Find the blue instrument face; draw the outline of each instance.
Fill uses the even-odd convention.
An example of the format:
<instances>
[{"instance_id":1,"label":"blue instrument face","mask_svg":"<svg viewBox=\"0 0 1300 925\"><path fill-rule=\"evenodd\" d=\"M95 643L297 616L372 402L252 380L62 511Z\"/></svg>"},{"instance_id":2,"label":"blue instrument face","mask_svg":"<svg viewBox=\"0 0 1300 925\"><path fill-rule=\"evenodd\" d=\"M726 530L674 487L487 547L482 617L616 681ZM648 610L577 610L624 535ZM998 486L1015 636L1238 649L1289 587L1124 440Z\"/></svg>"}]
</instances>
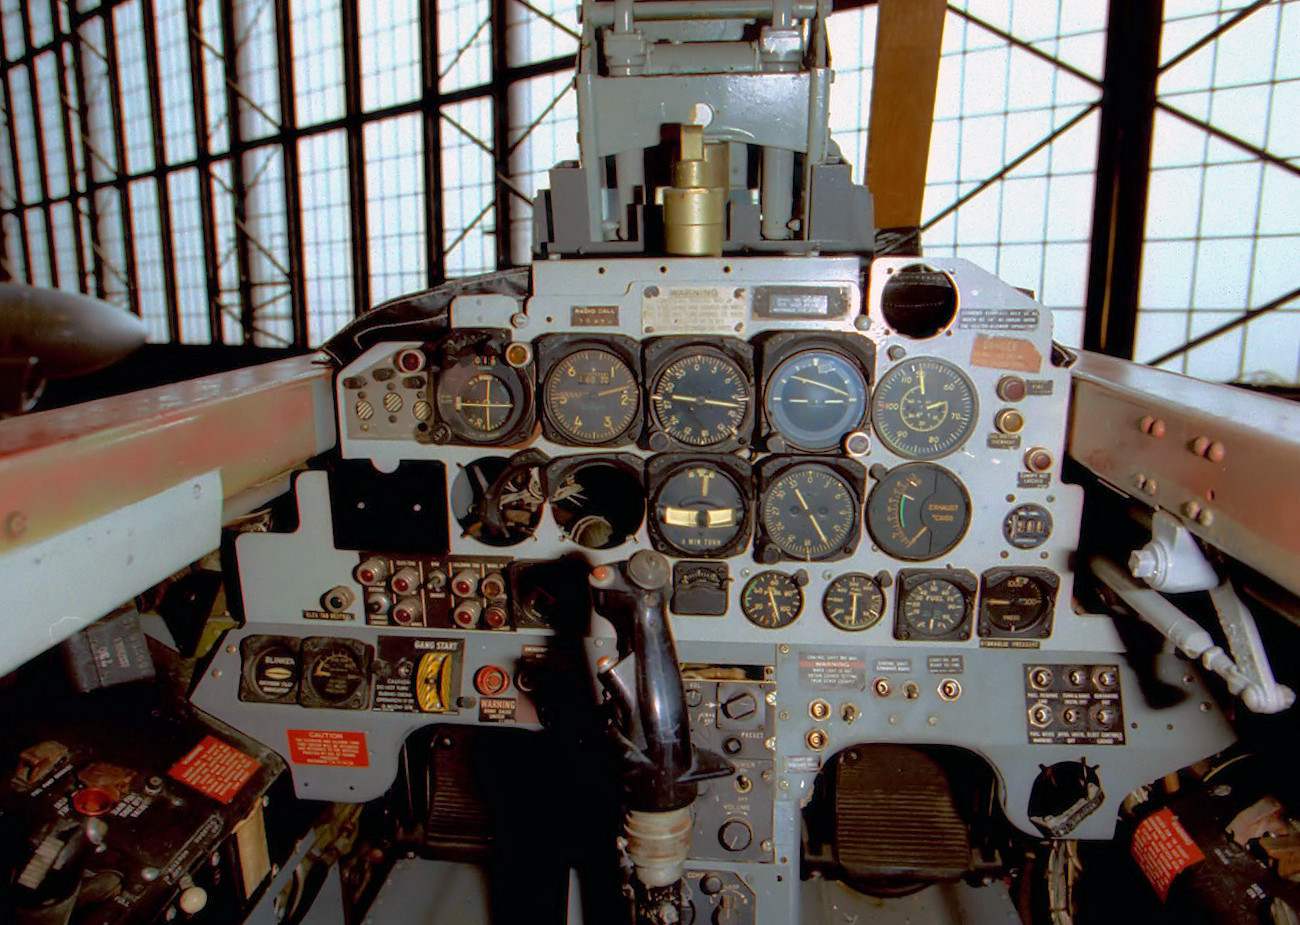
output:
<instances>
[{"instance_id":1,"label":"blue instrument face","mask_svg":"<svg viewBox=\"0 0 1300 925\"><path fill-rule=\"evenodd\" d=\"M797 353L780 364L768 380L765 393L765 407L770 425L791 445L801 449L818 451L836 448L846 435L862 426L868 400L867 384L859 367L848 358L832 350L814 349Z\"/></svg>"}]
</instances>

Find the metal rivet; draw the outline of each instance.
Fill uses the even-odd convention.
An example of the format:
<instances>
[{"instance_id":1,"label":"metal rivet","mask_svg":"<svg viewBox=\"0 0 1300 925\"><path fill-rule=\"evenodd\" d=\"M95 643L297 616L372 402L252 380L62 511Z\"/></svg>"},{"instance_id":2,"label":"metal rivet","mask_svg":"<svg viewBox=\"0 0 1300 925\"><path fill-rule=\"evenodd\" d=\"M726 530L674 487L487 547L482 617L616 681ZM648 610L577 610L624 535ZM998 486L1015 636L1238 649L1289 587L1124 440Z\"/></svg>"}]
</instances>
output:
<instances>
[{"instance_id":1,"label":"metal rivet","mask_svg":"<svg viewBox=\"0 0 1300 925\"><path fill-rule=\"evenodd\" d=\"M6 520L5 525L6 532L12 537L16 538L22 535L26 531L28 523L26 515L20 511L15 511L10 514Z\"/></svg>"}]
</instances>

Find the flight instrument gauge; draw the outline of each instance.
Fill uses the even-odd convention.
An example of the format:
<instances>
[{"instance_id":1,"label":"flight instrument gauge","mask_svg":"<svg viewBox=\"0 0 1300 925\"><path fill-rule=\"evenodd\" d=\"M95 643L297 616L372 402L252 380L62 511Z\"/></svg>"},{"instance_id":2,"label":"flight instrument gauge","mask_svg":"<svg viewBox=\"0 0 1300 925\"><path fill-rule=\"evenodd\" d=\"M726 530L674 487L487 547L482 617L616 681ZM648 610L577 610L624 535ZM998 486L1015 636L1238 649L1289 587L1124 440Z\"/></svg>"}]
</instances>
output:
<instances>
[{"instance_id":1,"label":"flight instrument gauge","mask_svg":"<svg viewBox=\"0 0 1300 925\"><path fill-rule=\"evenodd\" d=\"M973 574L963 571L902 570L899 575L894 636L899 639L952 640L969 638L973 603L977 585Z\"/></svg>"},{"instance_id":2,"label":"flight instrument gauge","mask_svg":"<svg viewBox=\"0 0 1300 925\"><path fill-rule=\"evenodd\" d=\"M966 489L955 475L942 467L928 463L908 463L887 472L871 491L867 504L867 526L872 537L881 550L894 558L911 561L923 561L939 557L954 548L965 535L970 519L970 500Z\"/></svg>"},{"instance_id":3,"label":"flight instrument gauge","mask_svg":"<svg viewBox=\"0 0 1300 925\"><path fill-rule=\"evenodd\" d=\"M650 386L649 400L652 423L664 434L683 445L701 448L747 442L748 423L752 417L750 384L739 364L720 350L700 345L671 359L654 376Z\"/></svg>"},{"instance_id":4,"label":"flight instrument gauge","mask_svg":"<svg viewBox=\"0 0 1300 925\"><path fill-rule=\"evenodd\" d=\"M881 377L873 398L872 411L876 431L884 445L899 456L920 460L937 459L955 452L968 440L976 427L977 401L973 384L959 368L943 360L927 356L903 360Z\"/></svg>"},{"instance_id":5,"label":"flight instrument gauge","mask_svg":"<svg viewBox=\"0 0 1300 925\"><path fill-rule=\"evenodd\" d=\"M760 501L760 521L767 543L787 558L808 561L838 558L851 552L858 539L860 516L858 495L846 477L831 467L816 462L791 465L766 483Z\"/></svg>"},{"instance_id":6,"label":"flight instrument gauge","mask_svg":"<svg viewBox=\"0 0 1300 925\"><path fill-rule=\"evenodd\" d=\"M1059 577L1048 569L1026 568L1022 569L992 569L981 575L981 591L979 615L979 635L984 636L1046 636L1050 634L1052 617L1059 585Z\"/></svg>"},{"instance_id":7,"label":"flight instrument gauge","mask_svg":"<svg viewBox=\"0 0 1300 925\"><path fill-rule=\"evenodd\" d=\"M840 629L848 631L861 631L874 626L883 614L885 602L883 593L877 581L866 574L848 573L839 576L827 587L822 600L823 612L829 622Z\"/></svg>"},{"instance_id":8,"label":"flight instrument gauge","mask_svg":"<svg viewBox=\"0 0 1300 925\"><path fill-rule=\"evenodd\" d=\"M309 637L302 642L302 658L303 670L300 702L303 706L345 709L363 709L366 702L372 648L358 640L322 637Z\"/></svg>"},{"instance_id":9,"label":"flight instrument gauge","mask_svg":"<svg viewBox=\"0 0 1300 925\"><path fill-rule=\"evenodd\" d=\"M794 577L781 572L769 570L758 573L746 583L741 592L741 609L746 618L754 625L769 629L782 628L794 622L800 614L803 604L803 593Z\"/></svg>"},{"instance_id":10,"label":"flight instrument gauge","mask_svg":"<svg viewBox=\"0 0 1300 925\"><path fill-rule=\"evenodd\" d=\"M658 547L671 554L693 557L713 557L732 554L747 541L750 521L748 499L741 482L721 464L708 460L690 460L673 466L655 487L656 476L651 477L652 490L650 524L652 538Z\"/></svg>"},{"instance_id":11,"label":"flight instrument gauge","mask_svg":"<svg viewBox=\"0 0 1300 925\"><path fill-rule=\"evenodd\" d=\"M455 437L465 442L478 444L511 442L519 433L525 413L531 409L530 389L520 372L497 357L474 355L464 357L440 375L435 388L435 400L440 418Z\"/></svg>"},{"instance_id":12,"label":"flight instrument gauge","mask_svg":"<svg viewBox=\"0 0 1300 925\"><path fill-rule=\"evenodd\" d=\"M768 424L790 447L808 451L824 451L838 448L846 435L864 426L868 403L868 387L866 378L858 363L846 355L830 349L810 349L795 353L780 363L767 379L764 392L764 408Z\"/></svg>"},{"instance_id":13,"label":"flight instrument gauge","mask_svg":"<svg viewBox=\"0 0 1300 925\"><path fill-rule=\"evenodd\" d=\"M615 442L632 427L640 410L640 394L636 375L626 361L611 351L594 347L585 347L574 351L561 358L546 374L542 387L541 405L545 420L560 442L582 445L601 445Z\"/></svg>"}]
</instances>

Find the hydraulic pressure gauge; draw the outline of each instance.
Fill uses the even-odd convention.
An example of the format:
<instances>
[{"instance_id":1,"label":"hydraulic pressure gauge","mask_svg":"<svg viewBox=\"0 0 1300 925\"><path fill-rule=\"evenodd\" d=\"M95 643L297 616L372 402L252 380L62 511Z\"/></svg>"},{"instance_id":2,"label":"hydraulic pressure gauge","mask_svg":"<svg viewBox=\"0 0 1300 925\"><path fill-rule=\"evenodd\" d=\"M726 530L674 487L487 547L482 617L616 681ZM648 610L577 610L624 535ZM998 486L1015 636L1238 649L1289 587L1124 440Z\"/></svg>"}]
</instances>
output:
<instances>
[{"instance_id":1,"label":"hydraulic pressure gauge","mask_svg":"<svg viewBox=\"0 0 1300 925\"><path fill-rule=\"evenodd\" d=\"M721 350L702 345L679 350L653 375L649 396L651 423L663 434L685 446L704 448L747 442L748 423L751 419L751 389L746 376L737 362Z\"/></svg>"},{"instance_id":2,"label":"hydraulic pressure gauge","mask_svg":"<svg viewBox=\"0 0 1300 925\"><path fill-rule=\"evenodd\" d=\"M834 579L825 591L823 598L823 611L828 621L838 628L847 631L858 631L867 629L875 625L883 614L885 602L883 593L876 579L864 574L848 573Z\"/></svg>"},{"instance_id":3,"label":"hydraulic pressure gauge","mask_svg":"<svg viewBox=\"0 0 1300 925\"><path fill-rule=\"evenodd\" d=\"M858 496L846 478L830 466L815 463L804 463L791 466L780 472L765 486L760 503L760 523L768 542L787 558L809 561L833 558L846 554L857 541L860 516Z\"/></svg>"},{"instance_id":4,"label":"hydraulic pressure gauge","mask_svg":"<svg viewBox=\"0 0 1300 925\"><path fill-rule=\"evenodd\" d=\"M897 639L956 640L969 638L973 603L977 586L974 575L965 571L904 570L899 573L894 634Z\"/></svg>"},{"instance_id":5,"label":"hydraulic pressure gauge","mask_svg":"<svg viewBox=\"0 0 1300 925\"><path fill-rule=\"evenodd\" d=\"M911 561L924 561L943 555L956 546L966 533L970 517L970 498L960 480L947 470L931 463L909 463L898 467L887 473L870 492L867 505L867 526L872 537L881 550L894 558Z\"/></svg>"},{"instance_id":6,"label":"hydraulic pressure gauge","mask_svg":"<svg viewBox=\"0 0 1300 925\"><path fill-rule=\"evenodd\" d=\"M979 635L984 636L1046 636L1050 634L1053 613L1060 579L1052 570L1038 568L1016 569L992 569L982 574L979 616Z\"/></svg>"},{"instance_id":7,"label":"hydraulic pressure gauge","mask_svg":"<svg viewBox=\"0 0 1300 925\"><path fill-rule=\"evenodd\" d=\"M719 462L697 459L676 464L660 479L656 474L651 476L651 535L656 544L671 554L692 557L708 557L731 554L747 539L750 519L747 493L734 475Z\"/></svg>"},{"instance_id":8,"label":"hydraulic pressure gauge","mask_svg":"<svg viewBox=\"0 0 1300 925\"><path fill-rule=\"evenodd\" d=\"M872 408L875 429L884 445L898 455L908 459L928 460L940 458L958 450L970 437L976 426L977 402L973 385L962 371L947 361L929 357L919 357L902 361L882 376L875 392Z\"/></svg>"},{"instance_id":9,"label":"hydraulic pressure gauge","mask_svg":"<svg viewBox=\"0 0 1300 925\"><path fill-rule=\"evenodd\" d=\"M866 377L856 361L845 354L829 349L809 349L793 354L779 364L767 379L764 394L764 408L769 425L792 448L817 452L837 448L846 435L864 426L868 401L868 387Z\"/></svg>"},{"instance_id":10,"label":"hydraulic pressure gauge","mask_svg":"<svg viewBox=\"0 0 1300 925\"><path fill-rule=\"evenodd\" d=\"M781 572L769 570L761 572L748 581L741 592L741 609L747 619L754 625L769 629L781 628L794 622L800 614L803 604L803 594L796 580L791 576Z\"/></svg>"},{"instance_id":11,"label":"hydraulic pressure gauge","mask_svg":"<svg viewBox=\"0 0 1300 925\"><path fill-rule=\"evenodd\" d=\"M541 405L545 421L561 442L582 445L601 445L615 442L632 427L640 410L640 392L636 375L626 361L611 351L594 347L583 347L563 356L546 374L542 386Z\"/></svg>"}]
</instances>

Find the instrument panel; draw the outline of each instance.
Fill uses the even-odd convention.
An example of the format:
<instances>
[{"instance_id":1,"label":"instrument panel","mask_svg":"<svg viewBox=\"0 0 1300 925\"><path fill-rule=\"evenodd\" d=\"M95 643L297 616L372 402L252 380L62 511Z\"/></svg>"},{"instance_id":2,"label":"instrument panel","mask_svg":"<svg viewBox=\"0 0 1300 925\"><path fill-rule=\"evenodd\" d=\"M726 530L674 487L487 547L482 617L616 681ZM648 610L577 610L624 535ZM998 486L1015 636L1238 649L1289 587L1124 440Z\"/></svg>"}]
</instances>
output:
<instances>
[{"instance_id":1,"label":"instrument panel","mask_svg":"<svg viewBox=\"0 0 1300 925\"><path fill-rule=\"evenodd\" d=\"M767 714L753 746L770 760L763 798L743 813L749 826L770 810L776 851L735 852L731 811L719 803L716 869L758 863L777 879L798 879L798 814L826 760L856 743L891 741L969 749L998 770L1009 821L1032 835L1028 799L1042 764L1105 758L1108 801L1149 780L1153 748L1171 769L1203 756L1225 733L1192 696L1156 723L1139 703L1124 701L1122 730L1118 702L1138 681L1122 667L1103 707L1081 712L1064 694L1025 687L1034 665L1110 665L1124 648L1109 618L1074 612L1070 598L1083 492L1061 481L1070 373L1052 363L1051 314L1023 293L964 261L896 259L752 257L541 261L531 267L531 295L464 294L451 301L449 324L423 338L373 342L340 370L335 383L343 472L305 472L295 484L300 523L291 534L241 534L236 545L246 623L223 648L193 698L198 706L270 743L284 741L300 796L367 800L391 786L405 737L429 722L540 727L555 708L537 679L558 676L581 688L615 647L612 628L590 612L587 577L591 569L654 548L672 563L669 615L685 677L767 684ZM1095 812L1077 825L1079 837L1109 836L1115 813ZM423 536L391 529L414 512L442 527ZM924 310L909 308L909 278L927 286ZM791 920L791 911L771 908L769 922ZM931 300L941 280L948 300Z\"/></svg>"}]
</instances>

